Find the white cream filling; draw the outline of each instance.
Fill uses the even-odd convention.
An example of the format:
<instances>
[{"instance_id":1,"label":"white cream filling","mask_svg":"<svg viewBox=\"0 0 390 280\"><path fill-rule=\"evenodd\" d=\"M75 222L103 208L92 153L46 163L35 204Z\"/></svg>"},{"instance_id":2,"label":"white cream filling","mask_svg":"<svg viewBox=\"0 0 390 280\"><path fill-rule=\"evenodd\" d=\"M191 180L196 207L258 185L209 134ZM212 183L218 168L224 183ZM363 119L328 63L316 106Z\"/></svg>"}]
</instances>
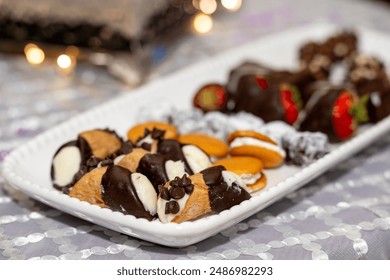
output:
<instances>
[{"instance_id":1,"label":"white cream filling","mask_svg":"<svg viewBox=\"0 0 390 280\"><path fill-rule=\"evenodd\" d=\"M113 162L116 166L123 158L125 158L126 155L121 155L117 156L114 160Z\"/></svg>"},{"instance_id":2,"label":"white cream filling","mask_svg":"<svg viewBox=\"0 0 390 280\"><path fill-rule=\"evenodd\" d=\"M158 198L157 203L157 213L159 218L162 223L168 223L170 222L183 211L189 197L189 196L190 195L186 194L180 199L170 199L170 202L171 201L175 200L179 205L180 209L178 213L174 214L165 214L165 209L166 205L169 201L165 200L160 197ZM167 187L170 189L171 186Z\"/></svg>"},{"instance_id":3,"label":"white cream filling","mask_svg":"<svg viewBox=\"0 0 390 280\"><path fill-rule=\"evenodd\" d=\"M136 143L138 147L139 146L140 146L144 143L150 144L150 145L152 144L154 140L151 135L152 134L148 134L147 136L141 139Z\"/></svg>"},{"instance_id":4,"label":"white cream filling","mask_svg":"<svg viewBox=\"0 0 390 280\"><path fill-rule=\"evenodd\" d=\"M173 180L176 177L180 177L180 178L185 174L189 175L185 172L185 169L184 162L179 160L180 161L178 161L169 160L165 162L165 170L169 180Z\"/></svg>"},{"instance_id":5,"label":"white cream filling","mask_svg":"<svg viewBox=\"0 0 390 280\"><path fill-rule=\"evenodd\" d=\"M81 156L79 148L75 146L66 146L60 150L53 160L54 176L54 183L60 186L65 186L72 182L74 176L78 171L80 167L81 160Z\"/></svg>"},{"instance_id":6,"label":"white cream filling","mask_svg":"<svg viewBox=\"0 0 390 280\"><path fill-rule=\"evenodd\" d=\"M262 176L262 175L260 172L256 174L241 174L240 176L242 180L243 180L246 185L251 185L258 181Z\"/></svg>"},{"instance_id":7,"label":"white cream filling","mask_svg":"<svg viewBox=\"0 0 390 280\"><path fill-rule=\"evenodd\" d=\"M131 175L131 179L134 186L137 194L144 207L144 209L150 213L152 215L156 214L157 210L157 194L153 186L147 177L140 173L132 173Z\"/></svg>"},{"instance_id":8,"label":"white cream filling","mask_svg":"<svg viewBox=\"0 0 390 280\"><path fill-rule=\"evenodd\" d=\"M211 166L211 162L208 155L195 145L184 145L182 149L184 155L189 166L193 172L193 173L197 173Z\"/></svg>"},{"instance_id":9,"label":"white cream filling","mask_svg":"<svg viewBox=\"0 0 390 280\"><path fill-rule=\"evenodd\" d=\"M230 143L230 147L232 148L247 145L255 146L265 148L277 152L284 157L287 156L285 152L282 148L277 145L264 141L251 137L237 137Z\"/></svg>"},{"instance_id":10,"label":"white cream filling","mask_svg":"<svg viewBox=\"0 0 390 280\"><path fill-rule=\"evenodd\" d=\"M224 180L227 184L229 187L233 187L238 188L235 186L233 186L234 183L240 187L244 189L249 192L250 191L243 180L240 176L233 172L224 170L223 172L222 170L222 175Z\"/></svg>"}]
</instances>

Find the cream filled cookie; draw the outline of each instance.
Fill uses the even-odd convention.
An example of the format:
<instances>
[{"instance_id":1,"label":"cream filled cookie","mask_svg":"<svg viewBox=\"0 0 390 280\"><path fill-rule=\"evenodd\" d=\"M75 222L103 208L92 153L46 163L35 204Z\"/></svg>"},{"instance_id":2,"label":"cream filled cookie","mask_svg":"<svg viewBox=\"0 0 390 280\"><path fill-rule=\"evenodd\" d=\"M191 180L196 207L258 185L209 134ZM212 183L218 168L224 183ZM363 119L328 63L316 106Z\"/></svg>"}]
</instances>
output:
<instances>
[{"instance_id":1,"label":"cream filled cookie","mask_svg":"<svg viewBox=\"0 0 390 280\"><path fill-rule=\"evenodd\" d=\"M240 130L232 133L228 136L228 140L230 148L229 153L233 156L250 156L258 158L263 162L265 168L274 168L280 166L283 162L286 155L285 151L273 140L267 136L263 134L254 131L244 130Z\"/></svg>"},{"instance_id":2,"label":"cream filled cookie","mask_svg":"<svg viewBox=\"0 0 390 280\"><path fill-rule=\"evenodd\" d=\"M267 182L266 175L262 171L264 166L261 160L257 158L244 156L236 156L232 157L225 158L217 161L212 165L216 166L220 165L225 167L229 171L233 172L241 177L244 182L250 191L251 192L257 191L265 187Z\"/></svg>"},{"instance_id":3,"label":"cream filled cookie","mask_svg":"<svg viewBox=\"0 0 390 280\"><path fill-rule=\"evenodd\" d=\"M138 124L132 127L128 130L127 135L128 139L134 143L136 143L139 139L144 137L145 133L145 131L149 131L151 132L154 130L163 131L163 133L162 138L167 139L177 139L178 135L178 132L176 128L170 124L165 122L149 121L151 122L146 122Z\"/></svg>"},{"instance_id":4,"label":"cream filled cookie","mask_svg":"<svg viewBox=\"0 0 390 280\"><path fill-rule=\"evenodd\" d=\"M227 155L229 149L227 144L223 141L215 137L206 134L196 133L190 133L186 134L180 135L178 141L184 144L191 144L199 147L210 156L216 158L221 158Z\"/></svg>"}]
</instances>

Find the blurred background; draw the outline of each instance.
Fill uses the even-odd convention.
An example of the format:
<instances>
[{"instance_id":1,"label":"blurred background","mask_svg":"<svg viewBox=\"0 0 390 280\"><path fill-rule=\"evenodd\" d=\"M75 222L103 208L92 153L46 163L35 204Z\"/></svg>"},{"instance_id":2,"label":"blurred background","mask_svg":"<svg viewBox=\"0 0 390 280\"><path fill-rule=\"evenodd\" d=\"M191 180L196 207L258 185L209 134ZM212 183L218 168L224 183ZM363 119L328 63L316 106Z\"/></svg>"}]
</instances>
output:
<instances>
[{"instance_id":1,"label":"blurred background","mask_svg":"<svg viewBox=\"0 0 390 280\"><path fill-rule=\"evenodd\" d=\"M370 0L330 0L324 1L302 0L155 0L151 1L133 0L67 0L0 0L0 162L13 147L75 114L91 108L151 80L165 76L228 49L288 28L320 21L330 22L345 27L363 26L390 33L390 1Z\"/></svg>"}]
</instances>

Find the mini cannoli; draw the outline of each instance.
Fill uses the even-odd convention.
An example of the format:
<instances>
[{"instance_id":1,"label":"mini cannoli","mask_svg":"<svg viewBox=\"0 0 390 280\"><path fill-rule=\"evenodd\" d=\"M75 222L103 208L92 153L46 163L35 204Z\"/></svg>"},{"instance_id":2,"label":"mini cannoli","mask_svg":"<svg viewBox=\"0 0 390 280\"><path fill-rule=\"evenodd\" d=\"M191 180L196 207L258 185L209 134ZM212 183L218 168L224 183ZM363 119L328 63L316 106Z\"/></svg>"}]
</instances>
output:
<instances>
[{"instance_id":1,"label":"mini cannoli","mask_svg":"<svg viewBox=\"0 0 390 280\"><path fill-rule=\"evenodd\" d=\"M127 169L116 165L112 165L108 167L101 180L101 196L104 203L106 205L111 209L115 211L119 211L125 214L133 215L138 218L144 218L148 220L152 220L155 218L156 208L157 194L153 186L146 176L137 172L133 173Z\"/></svg>"},{"instance_id":2,"label":"mini cannoli","mask_svg":"<svg viewBox=\"0 0 390 280\"><path fill-rule=\"evenodd\" d=\"M190 176L184 175L180 178L178 177L166 183L161 189L157 202L157 210L158 216L161 222L166 223L170 222L181 223L186 221L190 221L211 213L215 214L239 204L243 201L251 197L247 190L246 186L239 176L232 172L228 171L222 166L214 166L206 169L196 174Z\"/></svg>"},{"instance_id":3,"label":"mini cannoli","mask_svg":"<svg viewBox=\"0 0 390 280\"><path fill-rule=\"evenodd\" d=\"M115 132L107 129L104 130L98 129L83 132L79 134L77 140L70 141L61 146L56 152L53 157L51 168L51 177L54 187L66 193L68 192L70 187L75 183L74 177L81 169L84 174L89 170L88 165L92 166L114 153L121 148L123 141Z\"/></svg>"}]
</instances>

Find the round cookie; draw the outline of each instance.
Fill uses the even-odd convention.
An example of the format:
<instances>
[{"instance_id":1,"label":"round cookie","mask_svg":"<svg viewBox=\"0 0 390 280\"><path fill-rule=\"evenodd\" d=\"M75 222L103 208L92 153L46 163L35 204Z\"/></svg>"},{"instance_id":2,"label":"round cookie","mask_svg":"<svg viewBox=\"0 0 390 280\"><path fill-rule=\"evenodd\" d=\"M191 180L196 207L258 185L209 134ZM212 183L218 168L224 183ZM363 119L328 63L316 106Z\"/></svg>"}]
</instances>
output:
<instances>
[{"instance_id":1,"label":"round cookie","mask_svg":"<svg viewBox=\"0 0 390 280\"><path fill-rule=\"evenodd\" d=\"M257 191L265 187L267 182L266 175L262 171L264 166L261 160L257 158L246 156L237 156L233 157L229 157L216 161L213 165L215 166L220 165L224 166L227 170L235 173L241 177L251 192Z\"/></svg>"},{"instance_id":2,"label":"round cookie","mask_svg":"<svg viewBox=\"0 0 390 280\"><path fill-rule=\"evenodd\" d=\"M223 141L215 137L206 134L196 133L187 133L189 134L180 135L178 141L185 144L190 144L195 145L202 149L204 151L210 156L212 157L219 158L226 156L228 154L229 148L227 144Z\"/></svg>"},{"instance_id":3,"label":"round cookie","mask_svg":"<svg viewBox=\"0 0 390 280\"><path fill-rule=\"evenodd\" d=\"M132 127L128 130L127 135L128 139L134 143L138 141L137 140L145 135L145 131L146 129L150 131L151 131L155 128L156 129L165 131L163 138L166 139L177 139L178 135L178 132L176 128L168 123L163 122L159 122L151 121L150 122L146 122L138 124Z\"/></svg>"},{"instance_id":4,"label":"round cookie","mask_svg":"<svg viewBox=\"0 0 390 280\"><path fill-rule=\"evenodd\" d=\"M273 140L267 136L263 134L254 131L246 130L239 130L232 133L228 136L228 142L230 146L230 155L235 156L250 156L255 157L259 159L263 162L265 168L275 168L279 166L283 163L285 156L285 151Z\"/></svg>"}]
</instances>

